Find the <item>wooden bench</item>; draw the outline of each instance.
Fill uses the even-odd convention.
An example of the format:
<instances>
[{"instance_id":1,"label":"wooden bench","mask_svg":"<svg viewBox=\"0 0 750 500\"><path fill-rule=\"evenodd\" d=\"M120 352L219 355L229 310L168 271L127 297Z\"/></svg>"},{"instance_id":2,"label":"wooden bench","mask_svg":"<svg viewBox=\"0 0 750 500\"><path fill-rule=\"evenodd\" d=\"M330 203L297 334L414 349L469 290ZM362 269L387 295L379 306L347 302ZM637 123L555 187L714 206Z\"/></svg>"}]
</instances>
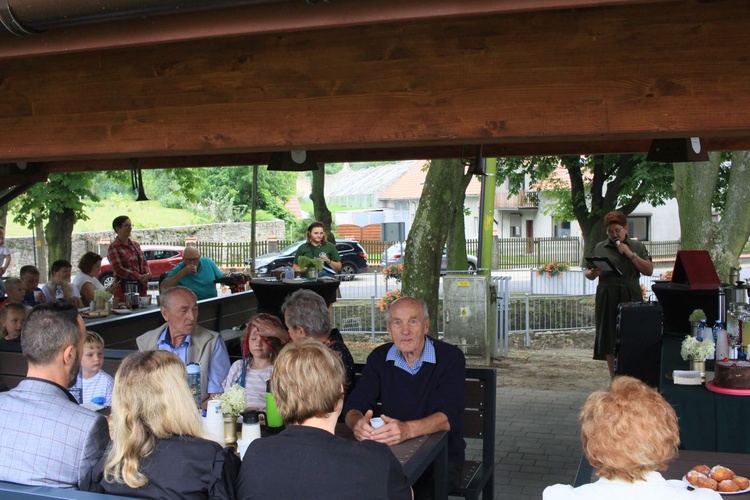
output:
<instances>
[{"instance_id":1,"label":"wooden bench","mask_svg":"<svg viewBox=\"0 0 750 500\"><path fill-rule=\"evenodd\" d=\"M467 367L465 378L465 408L463 416L464 432L464 438L467 443L467 450L472 442L479 442L481 446L481 460L465 460L458 488L449 494L453 496L462 496L469 499L477 499L494 500L495 432L496 408L496 370L487 368L477 368ZM355 379L360 377L364 364L355 364ZM375 414L381 413L376 409Z\"/></svg>"}]
</instances>

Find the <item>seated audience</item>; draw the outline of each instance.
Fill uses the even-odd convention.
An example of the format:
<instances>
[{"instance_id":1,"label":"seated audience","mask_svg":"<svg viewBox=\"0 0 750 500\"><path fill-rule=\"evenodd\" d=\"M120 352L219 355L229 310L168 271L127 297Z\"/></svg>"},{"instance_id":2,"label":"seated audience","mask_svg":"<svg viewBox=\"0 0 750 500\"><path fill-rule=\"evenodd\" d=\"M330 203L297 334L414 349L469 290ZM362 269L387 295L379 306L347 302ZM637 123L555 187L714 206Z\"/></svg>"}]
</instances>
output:
<instances>
[{"instance_id":1,"label":"seated audience","mask_svg":"<svg viewBox=\"0 0 750 500\"><path fill-rule=\"evenodd\" d=\"M57 287L61 288L63 294L62 299L71 301L79 308L83 307L81 299L80 292L76 286L71 283L72 264L68 261L64 259L60 259L52 263L50 270L50 280L41 288L46 301L55 300Z\"/></svg>"},{"instance_id":2,"label":"seated audience","mask_svg":"<svg viewBox=\"0 0 750 500\"><path fill-rule=\"evenodd\" d=\"M22 352L28 363L27 377L11 390L0 395L0 480L22 484L71 488L77 488L93 466L101 457L109 441L108 423L103 416L79 406L67 389L78 374L85 335L84 323L73 304L61 301L52 301L33 309L25 323L21 338Z\"/></svg>"},{"instance_id":3,"label":"seated audience","mask_svg":"<svg viewBox=\"0 0 750 500\"><path fill-rule=\"evenodd\" d=\"M0 313L0 322L2 329L0 340L15 342L20 342L23 325L26 319L27 311L25 306L19 302L12 302L5 305Z\"/></svg>"},{"instance_id":4,"label":"seated audience","mask_svg":"<svg viewBox=\"0 0 750 500\"><path fill-rule=\"evenodd\" d=\"M237 384L245 388L247 407L259 407L263 411L266 407L266 385L271 376L273 369L273 361L282 347L281 342L275 337L270 336L266 337L259 335L259 331L269 327L283 329L280 320L271 314L261 313L253 318L246 330L242 343L242 359L235 361L232 365L226 378L222 384L225 391Z\"/></svg>"},{"instance_id":5,"label":"seated audience","mask_svg":"<svg viewBox=\"0 0 750 500\"><path fill-rule=\"evenodd\" d=\"M96 291L105 290L104 286L97 278L101 269L102 256L94 252L87 252L79 259L78 267L81 272L75 275L73 279L73 284L80 292L81 299L84 307L90 304L94 297ZM107 290L112 294L119 285L116 281L115 284Z\"/></svg>"},{"instance_id":6,"label":"seated audience","mask_svg":"<svg viewBox=\"0 0 750 500\"><path fill-rule=\"evenodd\" d=\"M441 431L448 431L448 492L452 491L458 484L464 459L463 416L465 405L465 356L458 348L427 335L430 325L428 309L423 301L404 296L390 304L387 313L387 328L394 342L377 347L368 357L362 375L347 401L344 413L346 422L358 440L373 440L391 445L395 445L408 439ZM415 498L431 498L433 494L433 475L431 467L414 484ZM382 406L382 418L387 424L375 430L369 423L378 401Z\"/></svg>"},{"instance_id":7,"label":"seated audience","mask_svg":"<svg viewBox=\"0 0 750 500\"><path fill-rule=\"evenodd\" d=\"M21 267L20 272L20 278L23 283L25 295L23 300L23 304L32 307L45 301L43 293L39 287L40 273L36 267L32 265L26 265Z\"/></svg>"},{"instance_id":8,"label":"seated audience","mask_svg":"<svg viewBox=\"0 0 750 500\"><path fill-rule=\"evenodd\" d=\"M163 351L149 351L131 354L123 360L115 376L112 412L112 443L107 453L94 467L83 488L91 491L150 499L235 499L235 486L239 460L231 449L203 438L204 433L200 415L196 410L194 401L187 384L187 373L182 361L174 354Z\"/></svg>"},{"instance_id":9,"label":"seated audience","mask_svg":"<svg viewBox=\"0 0 750 500\"><path fill-rule=\"evenodd\" d=\"M104 340L97 332L87 331L84 346L84 350L81 363L81 375L79 378L83 404L89 402L105 406L111 406L113 388L114 380L109 374L102 370L104 359Z\"/></svg>"},{"instance_id":10,"label":"seated audience","mask_svg":"<svg viewBox=\"0 0 750 500\"><path fill-rule=\"evenodd\" d=\"M305 338L311 338L324 344L342 358L346 372L346 391L348 395L354 385L354 360L338 329L332 328L329 312L324 300L321 296L310 290L300 289L288 296L282 306L282 313L289 333L277 330L266 335L280 336L283 343L289 340L295 341Z\"/></svg>"},{"instance_id":11,"label":"seated audience","mask_svg":"<svg viewBox=\"0 0 750 500\"><path fill-rule=\"evenodd\" d=\"M158 328L147 332L137 338L136 342L140 351L155 350L166 350L177 354L184 364L199 363L201 368L201 400L204 407L209 398L224 392L222 385L230 368L230 362L226 346L219 333L209 330L198 325L198 307L195 295L190 289L183 287L173 287L161 294L161 314L166 323Z\"/></svg>"},{"instance_id":12,"label":"seated audience","mask_svg":"<svg viewBox=\"0 0 750 500\"><path fill-rule=\"evenodd\" d=\"M721 499L720 493L707 489L688 491L683 481L665 480L657 471L666 469L668 462L676 456L680 439L676 413L670 404L655 390L635 378L623 376L614 379L608 389L592 393L584 404L579 419L581 426L581 437L584 454L600 479L593 483L574 488L569 485L558 484L546 488L543 493L544 500L604 499L611 500L651 499L657 500L683 499Z\"/></svg>"},{"instance_id":13,"label":"seated audience","mask_svg":"<svg viewBox=\"0 0 750 500\"><path fill-rule=\"evenodd\" d=\"M184 249L182 262L173 268L167 275L160 285L160 289L164 290L176 286L183 286L189 288L195 293L197 300L201 300L216 297L217 295L215 280L226 276L211 259L207 257L201 257L199 250L195 247L189 246Z\"/></svg>"},{"instance_id":14,"label":"seated audience","mask_svg":"<svg viewBox=\"0 0 750 500\"><path fill-rule=\"evenodd\" d=\"M253 441L246 452L240 471L238 483L238 498L279 499L412 499L412 494L399 463L386 445L372 441L356 443L335 436L335 427L343 406L345 372L341 360L319 342L303 339L286 346L277 358L271 380L271 388L286 428L278 435Z\"/></svg>"},{"instance_id":15,"label":"seated audience","mask_svg":"<svg viewBox=\"0 0 750 500\"><path fill-rule=\"evenodd\" d=\"M0 303L0 312L8 304L13 302L22 303L25 297L25 293L23 283L19 278L9 277L5 282L5 289L6 295Z\"/></svg>"}]
</instances>

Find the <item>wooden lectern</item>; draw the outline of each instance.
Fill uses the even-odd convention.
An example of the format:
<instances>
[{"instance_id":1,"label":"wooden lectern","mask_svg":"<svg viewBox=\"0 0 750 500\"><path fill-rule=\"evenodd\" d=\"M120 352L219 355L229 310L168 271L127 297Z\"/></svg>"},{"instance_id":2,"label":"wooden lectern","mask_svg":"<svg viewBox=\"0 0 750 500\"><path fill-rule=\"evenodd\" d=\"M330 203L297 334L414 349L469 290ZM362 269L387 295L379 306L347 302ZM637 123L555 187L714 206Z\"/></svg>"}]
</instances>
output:
<instances>
[{"instance_id":1,"label":"wooden lectern","mask_svg":"<svg viewBox=\"0 0 750 500\"><path fill-rule=\"evenodd\" d=\"M689 285L690 289L694 290L703 289L718 289L720 285L720 281L714 265L708 252L704 250L684 250L677 252L676 261L673 270L671 282L681 284Z\"/></svg>"}]
</instances>

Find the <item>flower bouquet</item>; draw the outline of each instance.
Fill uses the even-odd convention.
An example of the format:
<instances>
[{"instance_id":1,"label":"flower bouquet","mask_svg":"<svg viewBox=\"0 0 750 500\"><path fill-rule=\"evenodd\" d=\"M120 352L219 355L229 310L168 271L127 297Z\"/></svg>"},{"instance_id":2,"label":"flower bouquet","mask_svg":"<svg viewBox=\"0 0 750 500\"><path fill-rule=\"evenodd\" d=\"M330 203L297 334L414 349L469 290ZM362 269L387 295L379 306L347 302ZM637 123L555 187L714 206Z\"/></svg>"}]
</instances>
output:
<instances>
[{"instance_id":1,"label":"flower bouquet","mask_svg":"<svg viewBox=\"0 0 750 500\"><path fill-rule=\"evenodd\" d=\"M683 341L681 347L681 355L683 360L705 360L709 357L714 354L715 348L714 341L710 338L700 341L688 334Z\"/></svg>"},{"instance_id":2,"label":"flower bouquet","mask_svg":"<svg viewBox=\"0 0 750 500\"><path fill-rule=\"evenodd\" d=\"M550 261L540 267L536 271L537 275L542 276L547 275L551 277L562 276L562 273L570 269L570 263L566 262Z\"/></svg>"},{"instance_id":3,"label":"flower bouquet","mask_svg":"<svg viewBox=\"0 0 750 500\"><path fill-rule=\"evenodd\" d=\"M246 393L244 388L238 384L234 384L230 389L215 397L222 402L222 413L226 416L238 416L247 407L246 398Z\"/></svg>"}]
</instances>

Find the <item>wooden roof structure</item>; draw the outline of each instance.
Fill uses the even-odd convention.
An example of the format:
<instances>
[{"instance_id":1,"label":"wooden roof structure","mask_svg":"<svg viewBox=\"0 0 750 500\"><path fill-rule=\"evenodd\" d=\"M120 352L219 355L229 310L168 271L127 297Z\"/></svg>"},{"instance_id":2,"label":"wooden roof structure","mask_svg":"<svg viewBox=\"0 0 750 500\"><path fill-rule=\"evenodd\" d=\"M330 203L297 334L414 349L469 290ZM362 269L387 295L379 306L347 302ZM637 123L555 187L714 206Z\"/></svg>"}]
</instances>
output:
<instances>
[{"instance_id":1,"label":"wooden roof structure","mask_svg":"<svg viewBox=\"0 0 750 500\"><path fill-rule=\"evenodd\" d=\"M141 168L266 164L272 151L309 150L322 162L458 157L481 143L485 156L644 152L653 138L702 136L709 150L750 149L750 2L743 0L334 0L323 2L296 0L223 1L218 8L181 11L179 0L148 0L150 4L173 2L170 10L146 9L131 16L81 16L80 22L67 23L65 16L48 21L39 34L19 36L25 17L44 17L29 7L60 4L52 0L0 0L0 19L9 29L0 39L0 189L45 178L51 172L130 169L130 158L139 158Z\"/></svg>"}]
</instances>

